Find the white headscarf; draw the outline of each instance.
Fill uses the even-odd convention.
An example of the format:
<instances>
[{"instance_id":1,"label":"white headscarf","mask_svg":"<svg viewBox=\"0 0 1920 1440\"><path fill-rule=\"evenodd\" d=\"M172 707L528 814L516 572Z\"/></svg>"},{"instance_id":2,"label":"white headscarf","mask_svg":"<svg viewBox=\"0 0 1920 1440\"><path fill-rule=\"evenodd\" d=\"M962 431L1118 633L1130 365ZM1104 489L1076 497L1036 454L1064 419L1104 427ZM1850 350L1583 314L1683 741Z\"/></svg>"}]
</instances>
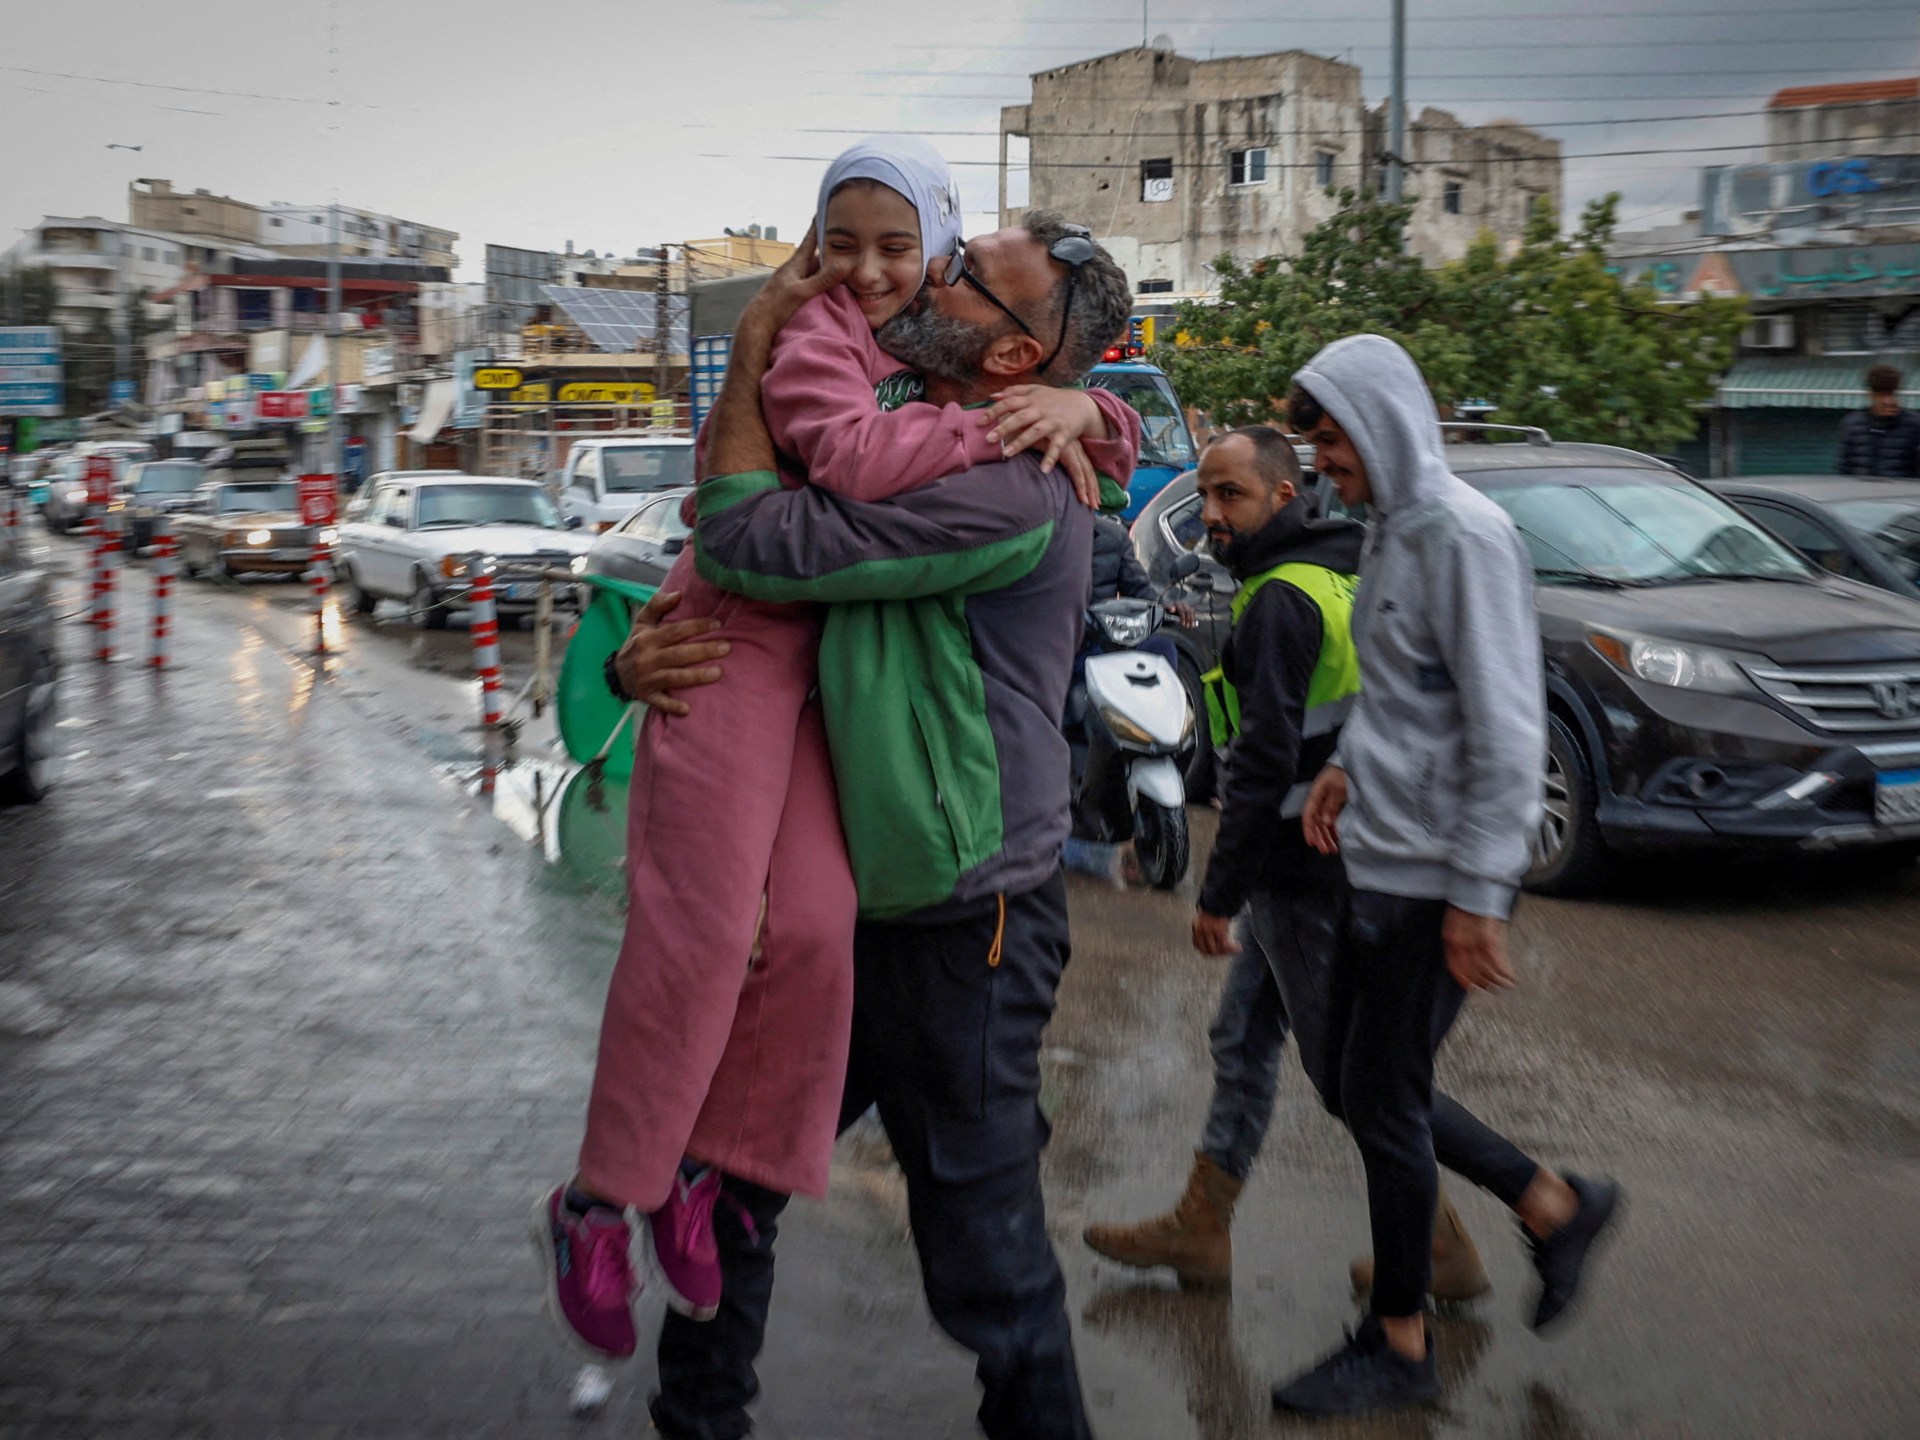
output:
<instances>
[{"instance_id":1,"label":"white headscarf","mask_svg":"<svg viewBox=\"0 0 1920 1440\"><path fill-rule=\"evenodd\" d=\"M830 164L819 189L815 231L824 249L829 198L838 186L853 178L873 179L893 189L915 207L919 220L923 266L952 252L961 232L960 195L948 162L932 146L916 138L904 136L875 136L851 146Z\"/></svg>"}]
</instances>

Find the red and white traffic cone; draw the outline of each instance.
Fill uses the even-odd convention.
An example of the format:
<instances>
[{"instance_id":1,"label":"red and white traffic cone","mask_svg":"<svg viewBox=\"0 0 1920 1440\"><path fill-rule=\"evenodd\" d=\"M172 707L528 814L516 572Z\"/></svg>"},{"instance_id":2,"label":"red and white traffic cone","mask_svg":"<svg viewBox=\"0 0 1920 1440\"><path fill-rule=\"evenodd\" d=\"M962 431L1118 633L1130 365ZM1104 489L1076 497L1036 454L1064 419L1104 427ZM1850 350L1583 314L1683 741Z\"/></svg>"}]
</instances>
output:
<instances>
[{"instance_id":1,"label":"red and white traffic cone","mask_svg":"<svg viewBox=\"0 0 1920 1440\"><path fill-rule=\"evenodd\" d=\"M482 707L482 728L490 734L498 728L501 719L499 630L495 602L494 580L490 569L482 567L477 570L469 598L469 630L473 645L476 669L481 685Z\"/></svg>"},{"instance_id":2,"label":"red and white traffic cone","mask_svg":"<svg viewBox=\"0 0 1920 1440\"><path fill-rule=\"evenodd\" d=\"M315 654L323 655L328 653L325 632L325 608L330 585L331 570L330 549L325 543L316 541L307 574L310 587L312 608L315 619Z\"/></svg>"},{"instance_id":3,"label":"red and white traffic cone","mask_svg":"<svg viewBox=\"0 0 1920 1440\"><path fill-rule=\"evenodd\" d=\"M97 522L100 532L94 599L93 620L96 632L95 657L100 663L113 660L114 596L116 574L119 564L119 515L109 512Z\"/></svg>"},{"instance_id":4,"label":"red and white traffic cone","mask_svg":"<svg viewBox=\"0 0 1920 1440\"><path fill-rule=\"evenodd\" d=\"M177 544L173 535L170 520L164 515L157 520L154 535L153 629L149 666L157 671L167 668L169 661L169 635L171 623L172 595L177 573Z\"/></svg>"}]
</instances>

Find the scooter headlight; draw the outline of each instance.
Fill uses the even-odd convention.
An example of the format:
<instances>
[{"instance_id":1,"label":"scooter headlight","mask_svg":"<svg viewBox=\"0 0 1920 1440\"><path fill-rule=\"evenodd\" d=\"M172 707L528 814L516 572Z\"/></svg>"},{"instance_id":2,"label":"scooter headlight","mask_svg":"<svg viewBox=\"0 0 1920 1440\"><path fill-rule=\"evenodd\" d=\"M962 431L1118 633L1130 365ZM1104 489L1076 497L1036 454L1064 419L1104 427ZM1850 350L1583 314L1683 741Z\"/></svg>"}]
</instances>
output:
<instances>
[{"instance_id":1,"label":"scooter headlight","mask_svg":"<svg viewBox=\"0 0 1920 1440\"><path fill-rule=\"evenodd\" d=\"M1101 630L1108 642L1118 648L1132 648L1148 637L1153 628L1153 616L1150 610L1133 613L1098 613L1098 619Z\"/></svg>"},{"instance_id":2,"label":"scooter headlight","mask_svg":"<svg viewBox=\"0 0 1920 1440\"><path fill-rule=\"evenodd\" d=\"M1117 739L1123 742L1144 747L1153 747L1157 743L1152 735L1117 710L1103 705L1100 711L1101 719Z\"/></svg>"}]
</instances>

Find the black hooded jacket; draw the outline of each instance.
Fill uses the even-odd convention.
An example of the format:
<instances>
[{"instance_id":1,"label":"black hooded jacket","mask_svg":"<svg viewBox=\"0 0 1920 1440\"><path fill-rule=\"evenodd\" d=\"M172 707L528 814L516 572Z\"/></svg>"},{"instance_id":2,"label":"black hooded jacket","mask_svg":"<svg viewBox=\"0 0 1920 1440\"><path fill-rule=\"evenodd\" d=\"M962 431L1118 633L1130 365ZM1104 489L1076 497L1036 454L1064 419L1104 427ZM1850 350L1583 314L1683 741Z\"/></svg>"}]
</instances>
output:
<instances>
[{"instance_id":1,"label":"black hooded jacket","mask_svg":"<svg viewBox=\"0 0 1920 1440\"><path fill-rule=\"evenodd\" d=\"M1306 845L1298 818L1282 819L1283 800L1298 781L1310 781L1336 749L1338 730L1303 745L1302 732L1309 686L1320 654L1324 628L1318 606L1300 589L1278 578L1262 586L1236 622L1222 652L1222 673L1238 694L1241 728L1228 753L1219 828L1198 901L1204 913L1229 917L1237 913L1254 889L1278 888L1291 880L1325 884L1338 879L1339 859L1320 856ZM1258 531L1234 541L1219 558L1240 583L1284 563L1310 563L1346 573L1357 573L1366 529L1352 520L1320 517L1312 497L1299 496Z\"/></svg>"}]
</instances>

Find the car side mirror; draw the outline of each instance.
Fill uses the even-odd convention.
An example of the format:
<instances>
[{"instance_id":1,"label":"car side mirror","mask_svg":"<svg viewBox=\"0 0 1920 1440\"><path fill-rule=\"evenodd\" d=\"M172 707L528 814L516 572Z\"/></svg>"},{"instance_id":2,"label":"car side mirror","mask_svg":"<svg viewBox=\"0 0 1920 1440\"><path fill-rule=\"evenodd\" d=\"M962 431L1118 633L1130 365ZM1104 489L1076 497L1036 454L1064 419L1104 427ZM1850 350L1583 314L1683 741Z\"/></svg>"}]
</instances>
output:
<instances>
[{"instance_id":1,"label":"car side mirror","mask_svg":"<svg viewBox=\"0 0 1920 1440\"><path fill-rule=\"evenodd\" d=\"M1202 564L1200 557L1192 551L1183 553L1174 560L1170 568L1170 578L1176 582L1183 582L1201 570Z\"/></svg>"},{"instance_id":2,"label":"car side mirror","mask_svg":"<svg viewBox=\"0 0 1920 1440\"><path fill-rule=\"evenodd\" d=\"M396 515L390 515L385 518L384 522L389 528L401 529L405 529L405 523L403 517Z\"/></svg>"},{"instance_id":3,"label":"car side mirror","mask_svg":"<svg viewBox=\"0 0 1920 1440\"><path fill-rule=\"evenodd\" d=\"M576 530L582 527L583 523L583 518L576 514L569 514L564 517L565 528L572 530Z\"/></svg>"},{"instance_id":4,"label":"car side mirror","mask_svg":"<svg viewBox=\"0 0 1920 1440\"><path fill-rule=\"evenodd\" d=\"M661 548L664 555L677 556L684 551L686 544L686 536L675 536L664 541Z\"/></svg>"}]
</instances>

